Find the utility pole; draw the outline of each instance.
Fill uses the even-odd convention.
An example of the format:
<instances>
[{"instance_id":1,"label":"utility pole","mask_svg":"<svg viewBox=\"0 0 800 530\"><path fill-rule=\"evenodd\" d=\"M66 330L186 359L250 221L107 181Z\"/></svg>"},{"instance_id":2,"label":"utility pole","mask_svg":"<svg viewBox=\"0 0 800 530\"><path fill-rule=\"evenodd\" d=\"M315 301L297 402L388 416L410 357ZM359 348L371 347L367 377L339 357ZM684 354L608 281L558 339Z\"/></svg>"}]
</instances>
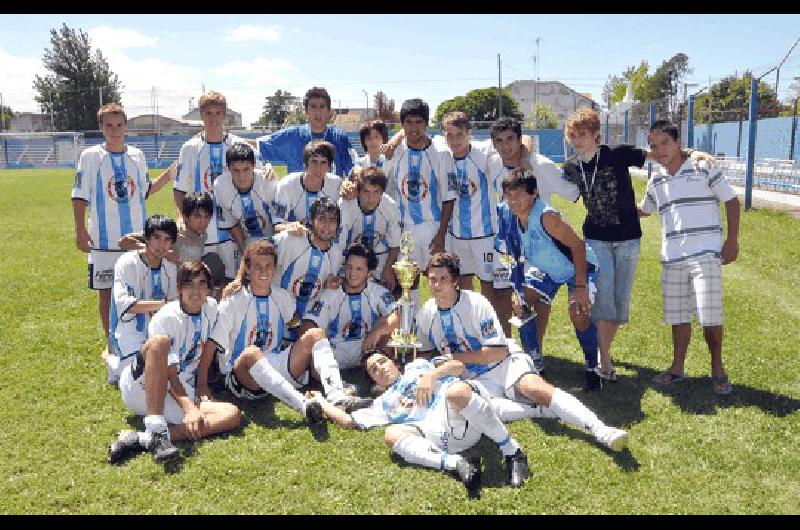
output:
<instances>
[{"instance_id":1,"label":"utility pole","mask_svg":"<svg viewBox=\"0 0 800 530\"><path fill-rule=\"evenodd\" d=\"M52 91L50 91L48 95L49 97L50 108L51 128L51 132L54 132L54 111L52 97Z\"/></svg>"},{"instance_id":2,"label":"utility pole","mask_svg":"<svg viewBox=\"0 0 800 530\"><path fill-rule=\"evenodd\" d=\"M497 54L498 66L498 110L497 117L498 119L503 116L502 109L502 88L501 65L501 58L500 53Z\"/></svg>"},{"instance_id":3,"label":"utility pole","mask_svg":"<svg viewBox=\"0 0 800 530\"><path fill-rule=\"evenodd\" d=\"M538 84L540 79L539 72L539 45L542 37L538 37L535 39L536 47L536 54L534 57L534 62L536 78L534 82L534 103L533 107L534 115L534 124L533 122L534 129L538 129L538 116L536 110L538 103Z\"/></svg>"},{"instance_id":4,"label":"utility pole","mask_svg":"<svg viewBox=\"0 0 800 530\"><path fill-rule=\"evenodd\" d=\"M4 125L5 115L5 109L3 101L3 96L1 91L0 93L0 132L1 132L5 129Z\"/></svg>"},{"instance_id":5,"label":"utility pole","mask_svg":"<svg viewBox=\"0 0 800 530\"><path fill-rule=\"evenodd\" d=\"M103 105L103 94L102 87L98 87L99 101L99 106L102 107Z\"/></svg>"}]
</instances>

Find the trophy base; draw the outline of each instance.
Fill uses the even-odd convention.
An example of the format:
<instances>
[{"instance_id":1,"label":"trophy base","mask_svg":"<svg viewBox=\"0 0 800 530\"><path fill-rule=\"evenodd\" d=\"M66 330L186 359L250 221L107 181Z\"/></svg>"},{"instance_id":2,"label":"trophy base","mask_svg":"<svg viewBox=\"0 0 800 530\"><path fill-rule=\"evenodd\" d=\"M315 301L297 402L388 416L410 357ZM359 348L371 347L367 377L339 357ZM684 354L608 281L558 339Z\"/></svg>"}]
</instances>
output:
<instances>
[{"instance_id":1,"label":"trophy base","mask_svg":"<svg viewBox=\"0 0 800 530\"><path fill-rule=\"evenodd\" d=\"M411 343L399 342L393 340L387 343L386 347L394 350L394 355L395 359L402 367L416 359L417 352L422 346L420 342ZM410 352L412 358L408 358Z\"/></svg>"},{"instance_id":2,"label":"trophy base","mask_svg":"<svg viewBox=\"0 0 800 530\"><path fill-rule=\"evenodd\" d=\"M522 319L516 316L511 317L508 321L511 325L515 327L520 328L535 318L536 315L532 315Z\"/></svg>"}]
</instances>

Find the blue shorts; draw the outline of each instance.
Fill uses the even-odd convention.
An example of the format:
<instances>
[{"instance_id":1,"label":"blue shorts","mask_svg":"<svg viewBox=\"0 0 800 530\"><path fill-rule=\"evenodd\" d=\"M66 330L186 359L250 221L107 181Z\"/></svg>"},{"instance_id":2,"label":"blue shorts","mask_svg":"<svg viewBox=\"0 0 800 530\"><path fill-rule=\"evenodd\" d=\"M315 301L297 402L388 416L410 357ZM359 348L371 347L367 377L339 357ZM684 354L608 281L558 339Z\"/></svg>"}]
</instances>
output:
<instances>
[{"instance_id":1,"label":"blue shorts","mask_svg":"<svg viewBox=\"0 0 800 530\"><path fill-rule=\"evenodd\" d=\"M525 278L524 282L525 286L530 287L539 294L543 303L550 305L555 297L559 289L562 285L566 284L568 288L568 293L572 293L575 287L575 275L571 276L566 282L556 282L546 273L537 268L532 266L525 273ZM587 290L591 302L594 303L596 270L591 270L587 272L587 280L586 282Z\"/></svg>"},{"instance_id":2,"label":"blue shorts","mask_svg":"<svg viewBox=\"0 0 800 530\"><path fill-rule=\"evenodd\" d=\"M597 294L592 306L591 315L594 320L604 320L611 321L621 324L628 322L632 290L640 253L640 239L634 239L623 241L603 241L587 239L587 243L595 252L599 261L599 269L596 280Z\"/></svg>"}]
</instances>

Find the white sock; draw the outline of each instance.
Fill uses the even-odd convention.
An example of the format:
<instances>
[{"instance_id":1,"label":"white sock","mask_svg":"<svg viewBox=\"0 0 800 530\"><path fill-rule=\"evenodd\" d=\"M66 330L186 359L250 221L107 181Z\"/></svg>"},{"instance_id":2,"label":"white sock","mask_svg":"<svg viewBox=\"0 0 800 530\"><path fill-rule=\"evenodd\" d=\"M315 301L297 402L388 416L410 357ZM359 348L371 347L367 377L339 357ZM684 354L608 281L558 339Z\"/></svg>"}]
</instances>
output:
<instances>
[{"instance_id":1,"label":"white sock","mask_svg":"<svg viewBox=\"0 0 800 530\"><path fill-rule=\"evenodd\" d=\"M525 403L516 402L505 398L491 398L491 407L500 420L504 422L509 422L523 419L542 418L558 418L550 408L537 405L532 405Z\"/></svg>"},{"instance_id":2,"label":"white sock","mask_svg":"<svg viewBox=\"0 0 800 530\"><path fill-rule=\"evenodd\" d=\"M320 377L324 392L329 401L335 402L345 397L342 381L338 365L335 359L331 345L328 339L324 339L314 344L312 348L312 361L314 368Z\"/></svg>"},{"instance_id":3,"label":"white sock","mask_svg":"<svg viewBox=\"0 0 800 530\"><path fill-rule=\"evenodd\" d=\"M549 408L555 413L557 417L570 424L576 427L588 430L594 435L598 429L605 427L596 415L572 395L563 391L559 388L556 388L553 394Z\"/></svg>"},{"instance_id":4,"label":"white sock","mask_svg":"<svg viewBox=\"0 0 800 530\"><path fill-rule=\"evenodd\" d=\"M152 441L152 434L147 431L138 432L139 443L142 447L147 448L149 447Z\"/></svg>"},{"instance_id":5,"label":"white sock","mask_svg":"<svg viewBox=\"0 0 800 530\"><path fill-rule=\"evenodd\" d=\"M165 417L162 415L147 415L144 419L144 424L146 432L153 434L166 431L168 432L168 426Z\"/></svg>"},{"instance_id":6,"label":"white sock","mask_svg":"<svg viewBox=\"0 0 800 530\"><path fill-rule=\"evenodd\" d=\"M408 434L402 437L393 445L392 450L404 459L408 463L441 470L454 470L457 463L463 458L458 455L452 455L444 452L430 441L421 436Z\"/></svg>"},{"instance_id":7,"label":"white sock","mask_svg":"<svg viewBox=\"0 0 800 530\"><path fill-rule=\"evenodd\" d=\"M262 388L296 411L304 413L306 400L277 370L273 368L265 358L261 358L250 368L249 373L258 384Z\"/></svg>"},{"instance_id":8,"label":"white sock","mask_svg":"<svg viewBox=\"0 0 800 530\"><path fill-rule=\"evenodd\" d=\"M510 435L507 429L494 412L490 404L483 398L473 394L468 404L460 412L461 416L466 419L481 430L485 435L495 442L504 456L511 456L521 447Z\"/></svg>"}]
</instances>

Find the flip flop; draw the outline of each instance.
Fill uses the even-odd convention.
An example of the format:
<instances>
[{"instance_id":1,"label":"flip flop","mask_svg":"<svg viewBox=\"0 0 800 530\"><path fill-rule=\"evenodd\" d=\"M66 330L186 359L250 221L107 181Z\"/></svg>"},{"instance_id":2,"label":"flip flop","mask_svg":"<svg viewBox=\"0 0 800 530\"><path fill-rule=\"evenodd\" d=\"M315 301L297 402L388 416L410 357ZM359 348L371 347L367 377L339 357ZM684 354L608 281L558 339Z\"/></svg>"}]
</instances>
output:
<instances>
[{"instance_id":1,"label":"flip flop","mask_svg":"<svg viewBox=\"0 0 800 530\"><path fill-rule=\"evenodd\" d=\"M604 372L597 366L596 372L599 377L605 381L610 381L608 382L616 383L618 380L617 374L613 368L608 372Z\"/></svg>"},{"instance_id":2,"label":"flip flop","mask_svg":"<svg viewBox=\"0 0 800 530\"><path fill-rule=\"evenodd\" d=\"M732 393L733 389L732 385L729 380L729 379L726 373L724 376L718 377L712 377L714 393L718 395L727 395Z\"/></svg>"},{"instance_id":3,"label":"flip flop","mask_svg":"<svg viewBox=\"0 0 800 530\"><path fill-rule=\"evenodd\" d=\"M678 382L685 380L685 375L680 375L674 374L668 371L666 371L656 375L653 379L653 382L660 385L665 386Z\"/></svg>"}]
</instances>

